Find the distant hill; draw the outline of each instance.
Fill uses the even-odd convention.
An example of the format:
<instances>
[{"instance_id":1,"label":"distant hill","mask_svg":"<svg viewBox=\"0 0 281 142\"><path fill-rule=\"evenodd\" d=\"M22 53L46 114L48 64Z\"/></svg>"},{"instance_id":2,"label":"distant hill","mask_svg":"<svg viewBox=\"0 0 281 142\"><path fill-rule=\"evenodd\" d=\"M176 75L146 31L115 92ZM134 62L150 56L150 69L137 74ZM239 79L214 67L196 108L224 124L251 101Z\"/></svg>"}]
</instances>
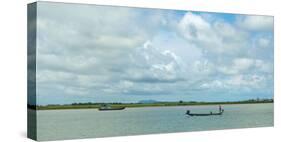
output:
<instances>
[{"instance_id":1,"label":"distant hill","mask_svg":"<svg viewBox=\"0 0 281 142\"><path fill-rule=\"evenodd\" d=\"M148 104L157 103L159 101L153 100L142 100L137 103Z\"/></svg>"}]
</instances>

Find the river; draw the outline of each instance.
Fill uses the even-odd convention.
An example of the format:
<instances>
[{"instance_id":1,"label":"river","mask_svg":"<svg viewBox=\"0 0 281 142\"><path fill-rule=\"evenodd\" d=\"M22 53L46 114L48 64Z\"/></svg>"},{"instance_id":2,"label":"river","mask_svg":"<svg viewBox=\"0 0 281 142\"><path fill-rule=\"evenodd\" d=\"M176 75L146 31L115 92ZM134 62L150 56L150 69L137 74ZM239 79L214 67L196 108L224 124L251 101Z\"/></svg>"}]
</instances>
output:
<instances>
[{"instance_id":1,"label":"river","mask_svg":"<svg viewBox=\"0 0 281 142\"><path fill-rule=\"evenodd\" d=\"M146 134L167 133L178 132L199 131L208 130L229 129L240 128L265 127L274 126L274 114L273 103L266 104L250 104L228 105L223 105L224 113L220 116L189 117L185 115L186 110L188 109L195 113L201 113L218 112L218 105L190 106L168 107L155 107L133 108L126 108L125 110L111 111L99 111L96 109L85 109L63 110L42 110L37 112L37 136L38 140L57 140L68 139L89 138L93 138L115 136L137 135Z\"/></svg>"}]
</instances>

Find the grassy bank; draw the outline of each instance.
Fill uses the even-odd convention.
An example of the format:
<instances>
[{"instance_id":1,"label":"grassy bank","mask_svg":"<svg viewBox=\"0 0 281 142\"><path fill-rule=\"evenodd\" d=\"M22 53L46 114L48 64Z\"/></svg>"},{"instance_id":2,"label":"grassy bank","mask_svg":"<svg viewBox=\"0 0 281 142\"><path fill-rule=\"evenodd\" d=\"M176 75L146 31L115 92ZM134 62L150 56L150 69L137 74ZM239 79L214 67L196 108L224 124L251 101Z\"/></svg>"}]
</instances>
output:
<instances>
[{"instance_id":1,"label":"grassy bank","mask_svg":"<svg viewBox=\"0 0 281 142\"><path fill-rule=\"evenodd\" d=\"M184 106L203 105L220 105L239 104L248 104L267 103L273 103L273 99L265 99L261 100L248 100L244 101L226 102L186 102L182 101L176 102L165 102L145 103L106 103L112 107L124 107L128 108L139 107L158 107L177 106ZM50 105L40 106L28 105L28 108L32 109L41 110L49 110L68 109L96 109L100 107L100 106L105 103L90 103L78 103L59 105Z\"/></svg>"}]
</instances>

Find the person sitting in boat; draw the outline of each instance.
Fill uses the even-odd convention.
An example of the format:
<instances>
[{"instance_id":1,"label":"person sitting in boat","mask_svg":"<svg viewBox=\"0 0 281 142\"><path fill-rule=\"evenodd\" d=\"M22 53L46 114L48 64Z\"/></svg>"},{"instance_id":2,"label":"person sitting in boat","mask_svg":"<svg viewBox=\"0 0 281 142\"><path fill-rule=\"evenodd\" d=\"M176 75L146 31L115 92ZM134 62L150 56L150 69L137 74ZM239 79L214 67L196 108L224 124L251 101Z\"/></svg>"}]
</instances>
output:
<instances>
[{"instance_id":1,"label":"person sitting in boat","mask_svg":"<svg viewBox=\"0 0 281 142\"><path fill-rule=\"evenodd\" d=\"M186 114L190 114L190 110L188 110L187 109Z\"/></svg>"}]
</instances>

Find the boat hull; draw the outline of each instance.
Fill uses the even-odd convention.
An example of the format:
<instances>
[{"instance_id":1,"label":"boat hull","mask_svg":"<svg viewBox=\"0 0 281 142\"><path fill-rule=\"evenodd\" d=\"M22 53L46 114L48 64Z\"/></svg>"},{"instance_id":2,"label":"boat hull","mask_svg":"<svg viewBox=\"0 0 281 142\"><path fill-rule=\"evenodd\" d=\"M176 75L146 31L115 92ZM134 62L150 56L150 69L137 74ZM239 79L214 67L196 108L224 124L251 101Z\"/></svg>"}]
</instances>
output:
<instances>
[{"instance_id":1,"label":"boat hull","mask_svg":"<svg viewBox=\"0 0 281 142\"><path fill-rule=\"evenodd\" d=\"M107 111L118 110L122 110L126 108L124 107L117 107L115 108L100 108L97 110L102 111Z\"/></svg>"},{"instance_id":2,"label":"boat hull","mask_svg":"<svg viewBox=\"0 0 281 142\"><path fill-rule=\"evenodd\" d=\"M221 113L214 113L210 114L212 113L208 114L188 114L186 115L193 116L205 116L218 115L222 115L222 111Z\"/></svg>"},{"instance_id":3,"label":"boat hull","mask_svg":"<svg viewBox=\"0 0 281 142\"><path fill-rule=\"evenodd\" d=\"M218 115L222 115L224 111L223 110L217 113L204 113L206 114L202 113L204 114L196 113L190 113L189 111L185 114L191 116L207 116Z\"/></svg>"}]
</instances>

